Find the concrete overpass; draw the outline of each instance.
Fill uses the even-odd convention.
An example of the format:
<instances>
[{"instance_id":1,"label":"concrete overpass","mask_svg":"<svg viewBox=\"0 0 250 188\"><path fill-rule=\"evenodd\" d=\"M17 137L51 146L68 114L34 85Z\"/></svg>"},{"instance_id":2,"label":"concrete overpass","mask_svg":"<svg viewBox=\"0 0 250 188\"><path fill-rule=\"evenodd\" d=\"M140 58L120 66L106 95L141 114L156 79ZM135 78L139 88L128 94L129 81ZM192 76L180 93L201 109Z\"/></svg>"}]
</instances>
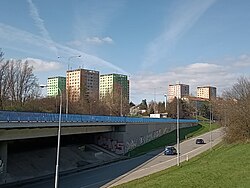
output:
<instances>
[{"instance_id":1,"label":"concrete overpass","mask_svg":"<svg viewBox=\"0 0 250 188\"><path fill-rule=\"evenodd\" d=\"M78 115L72 114L62 114L61 129L61 135L63 136L67 135L95 133L94 140L95 144L105 148L117 154L122 155L129 151L152 140L176 129L176 119L158 118L138 118L126 117L104 116ZM14 142L17 140L38 138L55 137L57 136L59 114L41 113L20 112L0 111L0 159L2 162L2 167L0 166L2 177L6 173L7 169L8 142ZM188 127L197 125L197 120L179 119L180 128Z\"/></svg>"},{"instance_id":2,"label":"concrete overpass","mask_svg":"<svg viewBox=\"0 0 250 188\"><path fill-rule=\"evenodd\" d=\"M0 142L5 141L15 140L22 139L26 139L44 137L57 136L58 131L58 122L0 122ZM115 130L115 126L124 126L127 124L123 123L88 123L62 122L61 125L61 135L68 135L79 134L94 133L107 132L111 132Z\"/></svg>"}]
</instances>

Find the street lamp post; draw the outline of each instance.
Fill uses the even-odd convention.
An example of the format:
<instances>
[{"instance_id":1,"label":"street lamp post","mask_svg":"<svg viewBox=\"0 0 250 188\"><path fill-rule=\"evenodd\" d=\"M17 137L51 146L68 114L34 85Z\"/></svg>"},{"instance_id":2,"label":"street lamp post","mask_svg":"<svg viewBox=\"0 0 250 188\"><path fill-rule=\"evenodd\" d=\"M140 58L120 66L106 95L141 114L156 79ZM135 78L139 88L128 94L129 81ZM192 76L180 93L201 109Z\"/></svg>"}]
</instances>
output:
<instances>
[{"instance_id":1,"label":"street lamp post","mask_svg":"<svg viewBox=\"0 0 250 188\"><path fill-rule=\"evenodd\" d=\"M209 104L210 108L209 106L210 111L209 109L210 113L210 119L209 117L210 121L209 119L210 128L209 126L210 132L210 150L212 150L212 126L211 128L212 120L212 107L210 102Z\"/></svg>"},{"instance_id":2,"label":"street lamp post","mask_svg":"<svg viewBox=\"0 0 250 188\"><path fill-rule=\"evenodd\" d=\"M154 88L154 101L153 106L154 104L153 108L154 110L154 114L156 114L156 90L155 92L156 88Z\"/></svg>"},{"instance_id":3,"label":"street lamp post","mask_svg":"<svg viewBox=\"0 0 250 188\"><path fill-rule=\"evenodd\" d=\"M180 164L180 145L179 130L179 99L177 96L177 128L176 126L177 132L176 130L177 134L177 166L181 165Z\"/></svg>"},{"instance_id":4,"label":"street lamp post","mask_svg":"<svg viewBox=\"0 0 250 188\"><path fill-rule=\"evenodd\" d=\"M164 94L165 100L165 111L166 113L167 103L167 94Z\"/></svg>"},{"instance_id":5,"label":"street lamp post","mask_svg":"<svg viewBox=\"0 0 250 188\"><path fill-rule=\"evenodd\" d=\"M195 112L196 116L196 121L198 118L198 110L197 99L196 101L196 114Z\"/></svg>"},{"instance_id":6,"label":"street lamp post","mask_svg":"<svg viewBox=\"0 0 250 188\"><path fill-rule=\"evenodd\" d=\"M58 86L57 88L60 94L60 106L59 115L58 130L57 136L58 140L57 145L56 162L55 177L55 188L59 187L58 186L58 181L59 171L59 167L60 151L60 145L61 129L61 123L62 107L62 93L60 88ZM47 85L40 85L41 88L48 87Z\"/></svg>"},{"instance_id":7,"label":"street lamp post","mask_svg":"<svg viewBox=\"0 0 250 188\"><path fill-rule=\"evenodd\" d=\"M123 90L122 92L123 88L121 86L121 98L120 111L120 116L123 116Z\"/></svg>"}]
</instances>

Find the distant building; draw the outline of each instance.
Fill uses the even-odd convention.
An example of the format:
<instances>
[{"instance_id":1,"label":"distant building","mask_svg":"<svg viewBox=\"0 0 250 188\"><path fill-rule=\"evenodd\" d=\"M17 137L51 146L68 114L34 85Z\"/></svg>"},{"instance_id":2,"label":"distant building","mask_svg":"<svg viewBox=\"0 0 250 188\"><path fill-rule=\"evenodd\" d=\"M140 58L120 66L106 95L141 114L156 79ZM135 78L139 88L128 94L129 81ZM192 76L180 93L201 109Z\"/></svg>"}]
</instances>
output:
<instances>
[{"instance_id":1,"label":"distant building","mask_svg":"<svg viewBox=\"0 0 250 188\"><path fill-rule=\"evenodd\" d=\"M47 79L47 95L50 96L56 96L60 94L59 88L62 92L66 89L66 77L62 77L58 76L59 77L51 77Z\"/></svg>"},{"instance_id":2,"label":"distant building","mask_svg":"<svg viewBox=\"0 0 250 188\"><path fill-rule=\"evenodd\" d=\"M205 98L201 98L190 96L186 97L184 97L183 100L185 101L195 109L195 111L193 111L193 116L202 115L201 112L202 109L204 105L206 105L209 101L210 100Z\"/></svg>"},{"instance_id":3,"label":"distant building","mask_svg":"<svg viewBox=\"0 0 250 188\"><path fill-rule=\"evenodd\" d=\"M172 100L176 97L177 98L182 98L186 96L189 96L189 85L183 84L177 84L173 85L169 85L168 90L168 95L167 93L168 101L169 102L174 101Z\"/></svg>"},{"instance_id":4,"label":"distant building","mask_svg":"<svg viewBox=\"0 0 250 188\"><path fill-rule=\"evenodd\" d=\"M208 86L204 86L200 87L197 87L197 97L199 98L203 98L211 100L212 98L216 98L216 87Z\"/></svg>"},{"instance_id":5,"label":"distant building","mask_svg":"<svg viewBox=\"0 0 250 188\"><path fill-rule=\"evenodd\" d=\"M127 100L128 102L129 100L129 82L128 77L127 75L117 74L106 74L100 76L100 99L102 99L108 95L108 94L112 97L114 97L116 95L122 96L122 98Z\"/></svg>"},{"instance_id":6,"label":"distant building","mask_svg":"<svg viewBox=\"0 0 250 188\"><path fill-rule=\"evenodd\" d=\"M94 100L97 100L99 95L99 73L98 71L83 69L77 69L75 70L71 70L67 71L66 84L66 89L68 94L69 100L73 101L77 101L82 98L89 100L90 98Z\"/></svg>"},{"instance_id":7,"label":"distant building","mask_svg":"<svg viewBox=\"0 0 250 188\"><path fill-rule=\"evenodd\" d=\"M147 110L145 109L140 109L140 106L138 105L136 106L130 107L130 114L129 112L130 115L135 116L141 115L147 113Z\"/></svg>"}]
</instances>

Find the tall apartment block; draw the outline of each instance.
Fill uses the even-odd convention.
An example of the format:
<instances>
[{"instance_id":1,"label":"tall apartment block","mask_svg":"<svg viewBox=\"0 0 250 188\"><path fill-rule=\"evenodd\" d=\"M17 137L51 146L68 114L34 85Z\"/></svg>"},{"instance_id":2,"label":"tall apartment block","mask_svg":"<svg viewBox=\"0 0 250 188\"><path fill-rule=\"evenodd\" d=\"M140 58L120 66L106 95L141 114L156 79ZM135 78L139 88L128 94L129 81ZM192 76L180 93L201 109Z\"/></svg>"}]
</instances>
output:
<instances>
[{"instance_id":1,"label":"tall apartment block","mask_svg":"<svg viewBox=\"0 0 250 188\"><path fill-rule=\"evenodd\" d=\"M58 76L59 77L49 77L47 80L47 95L50 96L55 96L60 95L60 93L59 89L60 89L62 93L66 88L66 77L62 77Z\"/></svg>"},{"instance_id":2,"label":"tall apartment block","mask_svg":"<svg viewBox=\"0 0 250 188\"><path fill-rule=\"evenodd\" d=\"M78 69L74 70L71 70L67 71L66 83L66 87L68 98L71 101L78 101L79 99L83 99L90 100L88 99L94 100L98 100L99 96L99 71L90 70L84 69Z\"/></svg>"},{"instance_id":3,"label":"tall apartment block","mask_svg":"<svg viewBox=\"0 0 250 188\"><path fill-rule=\"evenodd\" d=\"M208 86L205 86L201 87L197 87L197 97L202 98L209 99L209 100L213 98L216 98L216 87Z\"/></svg>"},{"instance_id":4,"label":"tall apartment block","mask_svg":"<svg viewBox=\"0 0 250 188\"><path fill-rule=\"evenodd\" d=\"M100 99L103 99L107 94L111 94L113 98L115 94L121 95L122 93L122 98L127 100L128 102L129 100L129 81L127 76L126 75L118 74L107 74L105 75L101 75L100 78ZM122 91L121 89L122 87ZM120 93L117 93L118 92Z\"/></svg>"},{"instance_id":5,"label":"tall apartment block","mask_svg":"<svg viewBox=\"0 0 250 188\"><path fill-rule=\"evenodd\" d=\"M173 85L169 85L168 90L168 95L167 93L168 100L169 102L174 101L172 100L176 97L179 98L183 98L185 96L189 96L189 85L183 84L177 84Z\"/></svg>"}]
</instances>

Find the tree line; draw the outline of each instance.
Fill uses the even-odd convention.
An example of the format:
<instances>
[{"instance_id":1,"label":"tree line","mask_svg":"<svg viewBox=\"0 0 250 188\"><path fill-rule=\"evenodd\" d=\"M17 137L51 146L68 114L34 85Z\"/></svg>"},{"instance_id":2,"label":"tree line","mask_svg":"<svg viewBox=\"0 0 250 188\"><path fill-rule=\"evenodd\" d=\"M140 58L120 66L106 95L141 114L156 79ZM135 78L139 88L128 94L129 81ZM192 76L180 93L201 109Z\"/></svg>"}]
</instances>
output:
<instances>
[{"instance_id":1,"label":"tree line","mask_svg":"<svg viewBox=\"0 0 250 188\"><path fill-rule=\"evenodd\" d=\"M179 117L185 119L196 118L196 115L202 116L206 118L209 118L210 112L209 105L209 101L205 101L198 105L197 105L196 101L181 99L174 98L171 102L166 102L168 103L163 102L149 101L151 102L147 103L146 99L142 100L142 101L139 106L139 110L142 112L140 114L143 116L148 116L155 113L165 114L170 118L176 118L177 116L177 101L178 99L179 109Z\"/></svg>"},{"instance_id":2,"label":"tree line","mask_svg":"<svg viewBox=\"0 0 250 188\"><path fill-rule=\"evenodd\" d=\"M10 60L4 61L4 54L0 49L0 105L0 109L12 109L13 107L17 107L17 108L21 107L29 100L36 98L39 94L38 86L36 77L33 73L33 68L29 65L27 61L23 62L20 60Z\"/></svg>"}]
</instances>

